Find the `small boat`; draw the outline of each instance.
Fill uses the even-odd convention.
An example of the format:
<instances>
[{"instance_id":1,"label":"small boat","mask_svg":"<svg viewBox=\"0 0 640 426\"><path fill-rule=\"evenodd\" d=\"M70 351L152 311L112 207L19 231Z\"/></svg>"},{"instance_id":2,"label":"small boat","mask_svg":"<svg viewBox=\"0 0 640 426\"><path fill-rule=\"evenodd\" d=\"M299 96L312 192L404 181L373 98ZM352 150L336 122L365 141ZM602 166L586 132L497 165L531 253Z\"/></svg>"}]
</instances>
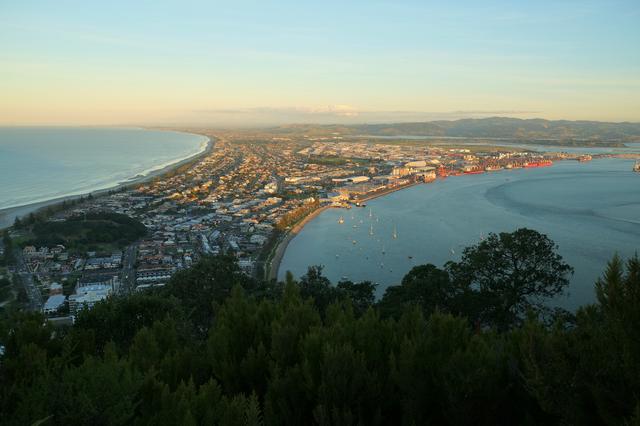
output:
<instances>
[{"instance_id":1,"label":"small boat","mask_svg":"<svg viewBox=\"0 0 640 426\"><path fill-rule=\"evenodd\" d=\"M633 169L634 172L636 172L640 173L640 160L639 160L635 162Z\"/></svg>"},{"instance_id":2,"label":"small boat","mask_svg":"<svg viewBox=\"0 0 640 426\"><path fill-rule=\"evenodd\" d=\"M374 235L373 227L372 224L370 226L369 235L372 236Z\"/></svg>"},{"instance_id":3,"label":"small boat","mask_svg":"<svg viewBox=\"0 0 640 426\"><path fill-rule=\"evenodd\" d=\"M339 220L338 218L338 222L339 224L343 224L344 223L344 219L343 216L340 216Z\"/></svg>"},{"instance_id":4,"label":"small boat","mask_svg":"<svg viewBox=\"0 0 640 426\"><path fill-rule=\"evenodd\" d=\"M356 240L353 240L352 243L353 244L355 245L357 242Z\"/></svg>"},{"instance_id":5,"label":"small boat","mask_svg":"<svg viewBox=\"0 0 640 426\"><path fill-rule=\"evenodd\" d=\"M398 237L397 233L397 229L395 225L394 226L393 234L392 235L393 239L397 239Z\"/></svg>"}]
</instances>

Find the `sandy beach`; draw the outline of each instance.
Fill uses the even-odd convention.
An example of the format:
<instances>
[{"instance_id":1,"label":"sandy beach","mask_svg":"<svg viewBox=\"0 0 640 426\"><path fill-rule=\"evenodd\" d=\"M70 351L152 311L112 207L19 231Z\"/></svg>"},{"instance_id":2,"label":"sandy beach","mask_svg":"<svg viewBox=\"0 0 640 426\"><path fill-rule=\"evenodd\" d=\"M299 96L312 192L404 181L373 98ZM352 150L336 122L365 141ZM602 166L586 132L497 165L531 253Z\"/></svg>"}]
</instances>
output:
<instances>
[{"instance_id":1,"label":"sandy beach","mask_svg":"<svg viewBox=\"0 0 640 426\"><path fill-rule=\"evenodd\" d=\"M16 217L23 217L41 210L49 206L53 206L68 200L73 200L89 194L96 196L103 195L111 191L118 190L128 187L135 186L152 180L168 173L184 165L197 160L209 154L213 148L215 141L208 137L205 149L191 156L175 162L142 176L135 176L114 186L94 191L90 191L85 193L65 196L21 206L12 207L0 210L0 230L12 226Z\"/></svg>"}]
</instances>

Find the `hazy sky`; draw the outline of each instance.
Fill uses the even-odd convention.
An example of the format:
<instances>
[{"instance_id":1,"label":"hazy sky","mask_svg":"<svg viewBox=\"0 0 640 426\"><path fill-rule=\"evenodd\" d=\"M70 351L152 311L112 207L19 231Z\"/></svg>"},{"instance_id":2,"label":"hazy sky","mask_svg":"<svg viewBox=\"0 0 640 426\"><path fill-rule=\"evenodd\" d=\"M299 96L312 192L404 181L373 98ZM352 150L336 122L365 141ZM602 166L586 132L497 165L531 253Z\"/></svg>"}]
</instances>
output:
<instances>
[{"instance_id":1,"label":"hazy sky","mask_svg":"<svg viewBox=\"0 0 640 426\"><path fill-rule=\"evenodd\" d=\"M360 122L420 120L494 115L640 122L640 0L618 1L400 1L201 1L57 1L0 0L0 124L259 124L282 122Z\"/></svg>"}]
</instances>

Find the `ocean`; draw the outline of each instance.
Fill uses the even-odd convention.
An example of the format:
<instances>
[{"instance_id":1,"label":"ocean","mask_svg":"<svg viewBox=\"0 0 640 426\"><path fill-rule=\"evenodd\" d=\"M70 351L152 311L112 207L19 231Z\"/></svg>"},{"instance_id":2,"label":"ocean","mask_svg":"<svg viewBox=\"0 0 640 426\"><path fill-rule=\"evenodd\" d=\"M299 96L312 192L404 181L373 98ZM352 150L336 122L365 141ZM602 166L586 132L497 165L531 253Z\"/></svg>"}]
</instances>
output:
<instances>
[{"instance_id":1,"label":"ocean","mask_svg":"<svg viewBox=\"0 0 640 426\"><path fill-rule=\"evenodd\" d=\"M509 232L521 227L528 227L546 234L558 244L560 254L576 270L567 293L552 303L570 310L594 301L594 283L603 271L608 260L617 252L627 258L640 249L640 174L632 172L633 160L599 159L586 163L571 161L558 162L548 168L507 170L479 175L455 176L429 184L414 186L368 202L366 208L329 209L308 223L288 246L278 272L281 280L288 269L297 277L305 273L308 265L324 265L324 274L335 283L344 277L355 281L368 280L378 283L377 295L381 296L389 285L400 283L403 276L415 265L430 263L441 266L448 261L459 259L463 247L477 243L491 232ZM342 215L344 224L338 223Z\"/></svg>"},{"instance_id":2,"label":"ocean","mask_svg":"<svg viewBox=\"0 0 640 426\"><path fill-rule=\"evenodd\" d=\"M134 128L79 128L57 127L0 127L0 209L20 206L112 187L194 155L206 148L207 138L203 136L169 131L159 131Z\"/></svg>"}]
</instances>

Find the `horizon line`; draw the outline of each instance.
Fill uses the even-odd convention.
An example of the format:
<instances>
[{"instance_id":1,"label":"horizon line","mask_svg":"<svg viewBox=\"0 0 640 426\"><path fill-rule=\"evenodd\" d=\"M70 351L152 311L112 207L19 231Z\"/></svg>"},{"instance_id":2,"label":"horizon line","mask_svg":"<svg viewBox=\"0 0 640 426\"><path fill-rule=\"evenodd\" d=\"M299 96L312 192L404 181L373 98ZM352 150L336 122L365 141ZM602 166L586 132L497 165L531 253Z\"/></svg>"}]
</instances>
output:
<instances>
[{"instance_id":1,"label":"horizon line","mask_svg":"<svg viewBox=\"0 0 640 426\"><path fill-rule=\"evenodd\" d=\"M583 123L594 123L620 125L627 124L640 125L640 120L636 121L624 120L619 121L586 119L552 119L540 117L525 118L510 116L492 115L494 116L478 117L442 118L422 120L386 120L342 122L322 122L293 120L289 121L283 120L270 123L259 122L253 123L251 121L241 124L208 123L200 120L196 121L178 121L168 120L164 122L124 122L102 123L96 122L83 124L70 122L50 123L43 122L33 123L0 123L0 127L5 128L32 127L84 127L89 128L94 127L123 127L146 128L171 127L187 127L221 129L264 129L291 126L317 126L322 127L341 126L345 127L367 125L382 125L415 124L445 122L453 122L469 120L476 120L507 119L523 121L537 121Z\"/></svg>"}]
</instances>

